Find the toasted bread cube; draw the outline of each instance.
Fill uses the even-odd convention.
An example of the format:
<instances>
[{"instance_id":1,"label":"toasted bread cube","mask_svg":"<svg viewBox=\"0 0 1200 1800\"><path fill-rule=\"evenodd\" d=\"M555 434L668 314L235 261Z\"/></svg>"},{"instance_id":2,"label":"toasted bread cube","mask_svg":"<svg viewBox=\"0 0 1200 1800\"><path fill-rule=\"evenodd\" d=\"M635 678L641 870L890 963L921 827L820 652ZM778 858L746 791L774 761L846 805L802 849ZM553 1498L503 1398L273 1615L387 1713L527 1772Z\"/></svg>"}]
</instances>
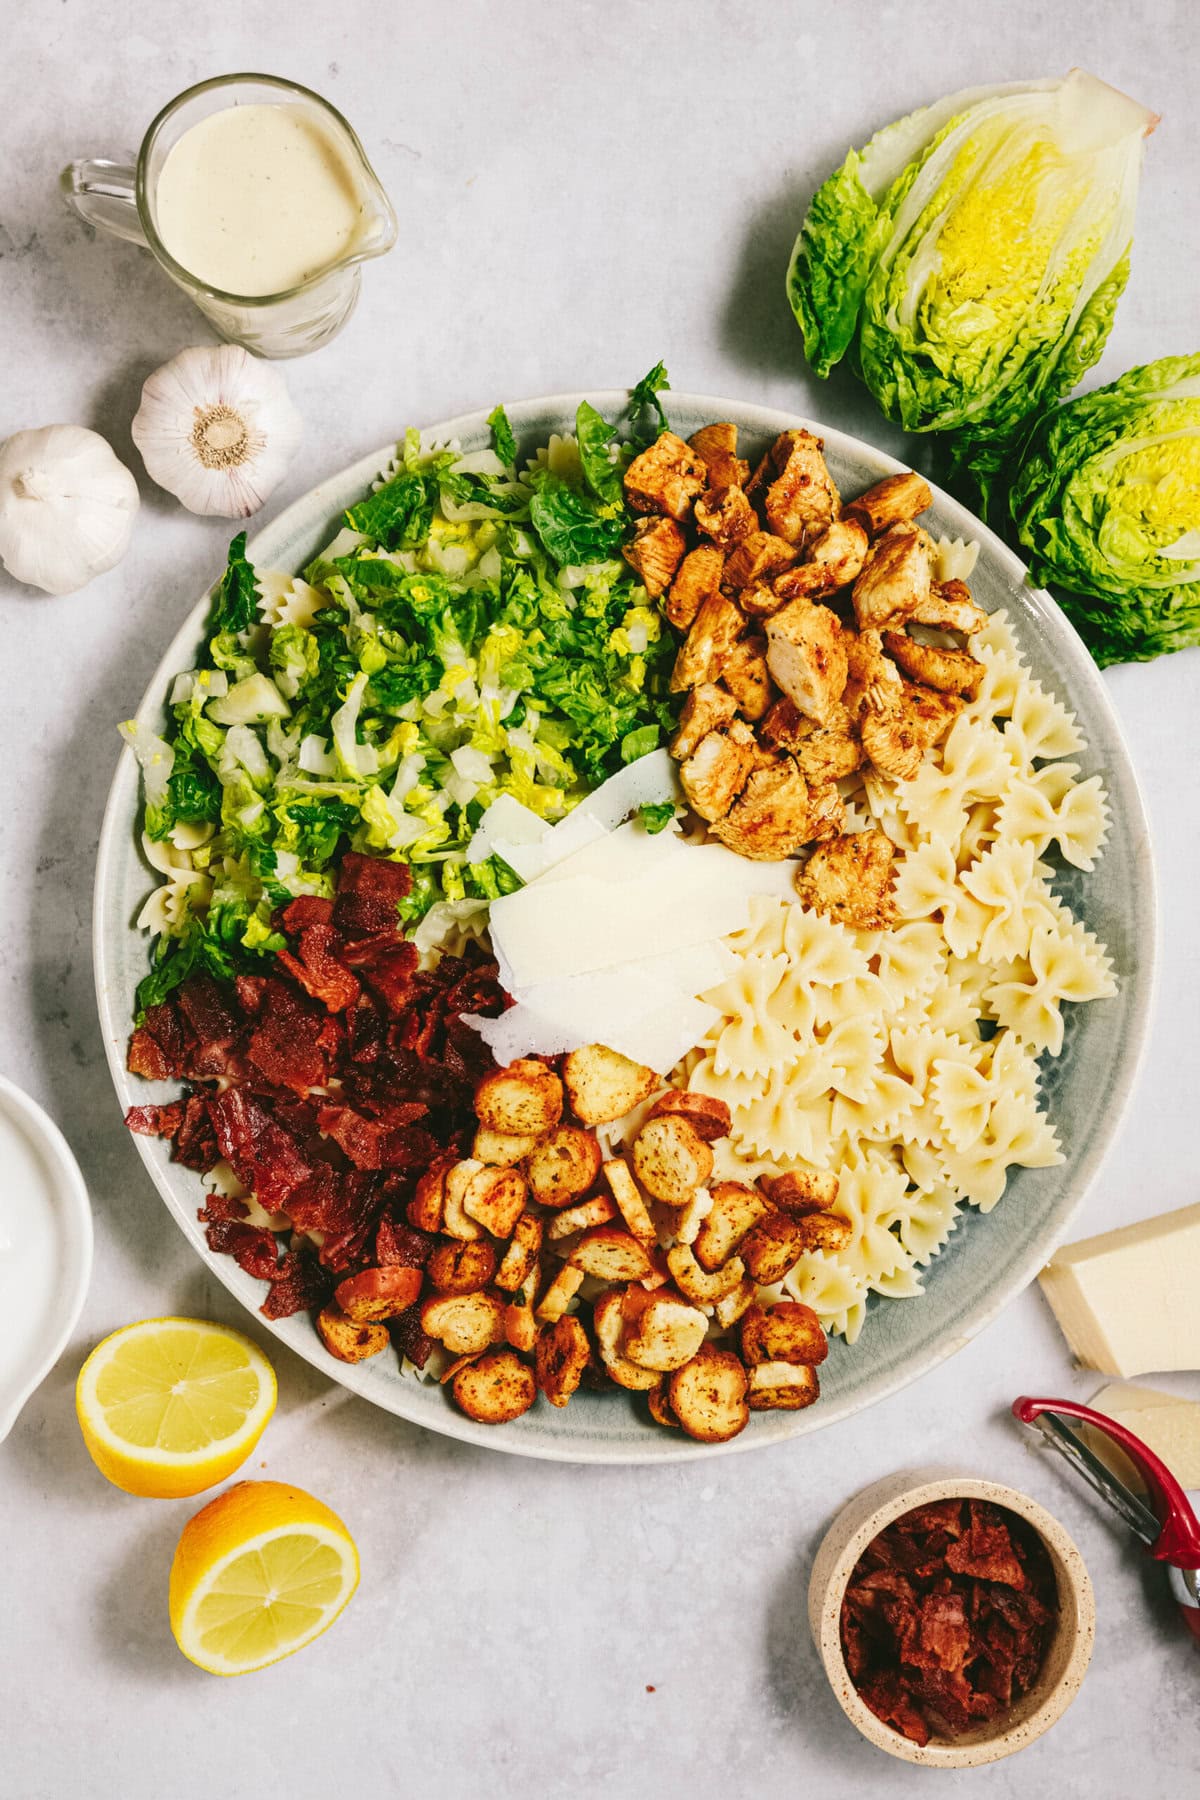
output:
<instances>
[{"instance_id":1,"label":"toasted bread cube","mask_svg":"<svg viewBox=\"0 0 1200 1800\"><path fill-rule=\"evenodd\" d=\"M495 1424L511 1422L530 1409L536 1398L536 1385L532 1371L510 1349L483 1356L457 1373L453 1383L454 1398L465 1414L477 1422Z\"/></svg>"},{"instance_id":2,"label":"toasted bread cube","mask_svg":"<svg viewBox=\"0 0 1200 1800\"><path fill-rule=\"evenodd\" d=\"M680 1368L696 1354L704 1340L708 1325L707 1316L697 1308L669 1295L655 1294L647 1305L627 1324L622 1349L625 1356L640 1366L666 1372Z\"/></svg>"},{"instance_id":3,"label":"toasted bread cube","mask_svg":"<svg viewBox=\"0 0 1200 1800\"><path fill-rule=\"evenodd\" d=\"M526 1162L526 1172L532 1197L542 1205L553 1208L568 1206L591 1187L600 1171L602 1157L599 1145L593 1133L576 1126L559 1126L541 1140Z\"/></svg>"},{"instance_id":4,"label":"toasted bread cube","mask_svg":"<svg viewBox=\"0 0 1200 1800\"><path fill-rule=\"evenodd\" d=\"M541 1332L536 1341L535 1364L537 1387L555 1407L565 1407L577 1389L591 1358L591 1348L582 1323L576 1316L566 1315Z\"/></svg>"},{"instance_id":5,"label":"toasted bread cube","mask_svg":"<svg viewBox=\"0 0 1200 1800\"><path fill-rule=\"evenodd\" d=\"M481 1351L476 1351L458 1357L449 1362L438 1378L439 1385L444 1386L451 1384L461 1370L477 1361L485 1353Z\"/></svg>"},{"instance_id":6,"label":"toasted bread cube","mask_svg":"<svg viewBox=\"0 0 1200 1800\"><path fill-rule=\"evenodd\" d=\"M679 1429L679 1422L670 1404L669 1391L669 1381L663 1377L647 1393L647 1401L652 1418L658 1423L668 1428Z\"/></svg>"},{"instance_id":7,"label":"toasted bread cube","mask_svg":"<svg viewBox=\"0 0 1200 1800\"><path fill-rule=\"evenodd\" d=\"M749 1417L746 1371L734 1353L705 1344L691 1361L672 1374L668 1390L670 1405L686 1434L700 1442L715 1443L729 1441L744 1429Z\"/></svg>"},{"instance_id":8,"label":"toasted bread cube","mask_svg":"<svg viewBox=\"0 0 1200 1800\"><path fill-rule=\"evenodd\" d=\"M441 1232L444 1210L444 1191L446 1175L457 1159L451 1155L437 1158L418 1179L413 1198L407 1203L406 1214L409 1223L417 1229L433 1233Z\"/></svg>"},{"instance_id":9,"label":"toasted bread cube","mask_svg":"<svg viewBox=\"0 0 1200 1800\"><path fill-rule=\"evenodd\" d=\"M469 1242L454 1240L437 1245L428 1260L427 1271L431 1285L442 1294L468 1293L489 1286L496 1272L496 1253L492 1244L485 1238Z\"/></svg>"},{"instance_id":10,"label":"toasted bread cube","mask_svg":"<svg viewBox=\"0 0 1200 1800\"><path fill-rule=\"evenodd\" d=\"M711 1273L722 1267L737 1250L747 1233L772 1210L768 1201L755 1189L736 1182L720 1182L712 1190L712 1205L701 1224L693 1245L697 1260L705 1270Z\"/></svg>"},{"instance_id":11,"label":"toasted bread cube","mask_svg":"<svg viewBox=\"0 0 1200 1800\"><path fill-rule=\"evenodd\" d=\"M385 1324L373 1321L357 1322L349 1318L335 1302L330 1302L318 1313L316 1324L319 1335L330 1353L339 1360L350 1363L363 1361L387 1348L390 1342L390 1335Z\"/></svg>"},{"instance_id":12,"label":"toasted bread cube","mask_svg":"<svg viewBox=\"0 0 1200 1800\"><path fill-rule=\"evenodd\" d=\"M710 1273L702 1268L689 1245L681 1242L676 1244L667 1252L667 1261L670 1272L681 1293L696 1306L713 1305L736 1290L745 1279L745 1266L740 1258L733 1257L721 1268Z\"/></svg>"},{"instance_id":13,"label":"toasted bread cube","mask_svg":"<svg viewBox=\"0 0 1200 1800\"><path fill-rule=\"evenodd\" d=\"M678 524L670 517L643 518L637 523L634 540L623 547L622 554L638 575L650 599L657 598L669 587L687 548L687 541Z\"/></svg>"},{"instance_id":14,"label":"toasted bread cube","mask_svg":"<svg viewBox=\"0 0 1200 1800\"><path fill-rule=\"evenodd\" d=\"M751 1410L800 1410L813 1404L819 1398L819 1380L814 1367L779 1361L758 1364L749 1371L748 1403Z\"/></svg>"},{"instance_id":15,"label":"toasted bread cube","mask_svg":"<svg viewBox=\"0 0 1200 1800\"><path fill-rule=\"evenodd\" d=\"M625 1224L634 1237L647 1244L653 1243L656 1233L654 1224L626 1163L621 1159L612 1159L603 1165L604 1175Z\"/></svg>"},{"instance_id":16,"label":"toasted bread cube","mask_svg":"<svg viewBox=\"0 0 1200 1800\"><path fill-rule=\"evenodd\" d=\"M533 1150L539 1140L537 1135L517 1135L498 1133L480 1125L475 1134L471 1154L474 1159L496 1167L512 1167L522 1162Z\"/></svg>"},{"instance_id":17,"label":"toasted bread cube","mask_svg":"<svg viewBox=\"0 0 1200 1800\"><path fill-rule=\"evenodd\" d=\"M698 494L702 492L707 482L707 471L704 464L682 439L669 430L664 430L652 445L631 462L624 476L624 490L627 503L635 512L665 514L679 522L687 517Z\"/></svg>"},{"instance_id":18,"label":"toasted bread cube","mask_svg":"<svg viewBox=\"0 0 1200 1800\"><path fill-rule=\"evenodd\" d=\"M713 1206L712 1193L706 1188L698 1188L683 1206L677 1209L674 1231L675 1241L688 1247L694 1245L701 1226Z\"/></svg>"},{"instance_id":19,"label":"toasted bread cube","mask_svg":"<svg viewBox=\"0 0 1200 1800\"><path fill-rule=\"evenodd\" d=\"M808 1306L795 1302L780 1302L768 1309L755 1305L748 1309L741 1322L741 1344L743 1359L747 1365L778 1362L811 1365L822 1363L828 1353L828 1341L817 1314Z\"/></svg>"},{"instance_id":20,"label":"toasted bread cube","mask_svg":"<svg viewBox=\"0 0 1200 1800\"><path fill-rule=\"evenodd\" d=\"M731 1127L731 1114L728 1102L712 1096L676 1089L669 1089L655 1100L648 1115L649 1119L672 1114L684 1117L698 1136L709 1144L729 1134Z\"/></svg>"},{"instance_id":21,"label":"toasted bread cube","mask_svg":"<svg viewBox=\"0 0 1200 1800\"><path fill-rule=\"evenodd\" d=\"M715 1317L718 1325L727 1330L738 1322L754 1302L757 1289L754 1284L748 1277L727 1296L715 1303Z\"/></svg>"},{"instance_id":22,"label":"toasted bread cube","mask_svg":"<svg viewBox=\"0 0 1200 1800\"><path fill-rule=\"evenodd\" d=\"M758 1178L758 1185L777 1209L797 1218L828 1209L836 1200L839 1188L839 1178L836 1172L812 1170L788 1172L777 1176L763 1175Z\"/></svg>"},{"instance_id":23,"label":"toasted bread cube","mask_svg":"<svg viewBox=\"0 0 1200 1800\"><path fill-rule=\"evenodd\" d=\"M535 1059L519 1059L508 1066L485 1076L476 1090L475 1110L481 1124L492 1131L505 1135L540 1135L554 1127L561 1117L563 1102L562 1084L557 1075Z\"/></svg>"},{"instance_id":24,"label":"toasted bread cube","mask_svg":"<svg viewBox=\"0 0 1200 1800\"><path fill-rule=\"evenodd\" d=\"M685 1116L666 1114L646 1121L634 1140L632 1155L634 1171L640 1183L652 1197L668 1205L683 1206L696 1188L704 1186L712 1172L713 1154L711 1147L694 1129Z\"/></svg>"},{"instance_id":25,"label":"toasted bread cube","mask_svg":"<svg viewBox=\"0 0 1200 1800\"><path fill-rule=\"evenodd\" d=\"M563 1079L572 1112L587 1127L618 1120L651 1095L659 1084L659 1078L651 1069L625 1057L603 1045L583 1046L569 1053L563 1063Z\"/></svg>"},{"instance_id":26,"label":"toasted bread cube","mask_svg":"<svg viewBox=\"0 0 1200 1800\"><path fill-rule=\"evenodd\" d=\"M613 1201L606 1195L600 1194L560 1211L549 1221L546 1237L552 1243L594 1226L611 1222L617 1215L617 1209Z\"/></svg>"},{"instance_id":27,"label":"toasted bread cube","mask_svg":"<svg viewBox=\"0 0 1200 1800\"><path fill-rule=\"evenodd\" d=\"M463 1210L495 1237L507 1239L526 1206L528 1187L525 1177L516 1168L497 1168L485 1165L474 1174L466 1189L463 1199Z\"/></svg>"},{"instance_id":28,"label":"toasted bread cube","mask_svg":"<svg viewBox=\"0 0 1200 1800\"><path fill-rule=\"evenodd\" d=\"M845 517L859 521L870 539L878 537L893 524L914 519L933 505L932 491L926 481L914 471L885 477L845 507Z\"/></svg>"},{"instance_id":29,"label":"toasted bread cube","mask_svg":"<svg viewBox=\"0 0 1200 1800\"><path fill-rule=\"evenodd\" d=\"M802 1230L807 1221L797 1221L780 1212L771 1211L758 1222L741 1242L740 1253L750 1276L761 1285L771 1285L781 1280L794 1264L805 1247Z\"/></svg>"},{"instance_id":30,"label":"toasted bread cube","mask_svg":"<svg viewBox=\"0 0 1200 1800\"><path fill-rule=\"evenodd\" d=\"M486 1166L474 1159L465 1159L453 1164L446 1173L443 1192L443 1214L441 1230L447 1235L463 1241L474 1241L483 1235L482 1227L465 1210L466 1195L476 1175L485 1170Z\"/></svg>"},{"instance_id":31,"label":"toasted bread cube","mask_svg":"<svg viewBox=\"0 0 1200 1800\"><path fill-rule=\"evenodd\" d=\"M599 1279L611 1282L637 1282L652 1273L653 1265L644 1245L629 1233L612 1225L601 1225L585 1232L573 1249L569 1260L573 1267Z\"/></svg>"},{"instance_id":32,"label":"toasted bread cube","mask_svg":"<svg viewBox=\"0 0 1200 1800\"><path fill-rule=\"evenodd\" d=\"M813 1250L836 1252L846 1247L853 1237L853 1228L849 1221L834 1212L826 1211L812 1214L795 1221L802 1252Z\"/></svg>"},{"instance_id":33,"label":"toasted bread cube","mask_svg":"<svg viewBox=\"0 0 1200 1800\"><path fill-rule=\"evenodd\" d=\"M583 1269L566 1263L558 1272L535 1309L538 1320L544 1323L553 1323L563 1316L585 1278Z\"/></svg>"},{"instance_id":34,"label":"toasted bread cube","mask_svg":"<svg viewBox=\"0 0 1200 1800\"><path fill-rule=\"evenodd\" d=\"M648 1391L656 1386L660 1379L658 1372L644 1368L624 1356L622 1346L627 1325L639 1308L649 1302L645 1290L612 1288L602 1294L595 1303L593 1317L596 1340L602 1362L607 1373L616 1384L630 1391Z\"/></svg>"},{"instance_id":35,"label":"toasted bread cube","mask_svg":"<svg viewBox=\"0 0 1200 1800\"><path fill-rule=\"evenodd\" d=\"M724 553L713 544L703 544L685 556L676 574L669 593L663 603L663 609L669 621L678 629L688 630L705 601L718 595L724 566Z\"/></svg>"},{"instance_id":36,"label":"toasted bread cube","mask_svg":"<svg viewBox=\"0 0 1200 1800\"><path fill-rule=\"evenodd\" d=\"M539 1215L526 1211L518 1219L513 1229L513 1235L494 1278L496 1286L507 1291L515 1291L523 1286L533 1270L542 1247L544 1225Z\"/></svg>"},{"instance_id":37,"label":"toasted bread cube","mask_svg":"<svg viewBox=\"0 0 1200 1800\"><path fill-rule=\"evenodd\" d=\"M504 1305L495 1295L485 1290L464 1294L434 1294L423 1302L420 1315L421 1328L427 1335L442 1343L454 1355L483 1350L504 1338Z\"/></svg>"},{"instance_id":38,"label":"toasted bread cube","mask_svg":"<svg viewBox=\"0 0 1200 1800\"><path fill-rule=\"evenodd\" d=\"M357 1323L367 1323L395 1317L414 1303L419 1296L423 1283L422 1269L404 1266L369 1268L342 1280L335 1289L334 1300L348 1318Z\"/></svg>"},{"instance_id":39,"label":"toasted bread cube","mask_svg":"<svg viewBox=\"0 0 1200 1800\"><path fill-rule=\"evenodd\" d=\"M505 1308L503 1319L504 1337L510 1347L523 1353L528 1353L534 1350L538 1340L538 1328L532 1309L528 1304L510 1301Z\"/></svg>"}]
</instances>

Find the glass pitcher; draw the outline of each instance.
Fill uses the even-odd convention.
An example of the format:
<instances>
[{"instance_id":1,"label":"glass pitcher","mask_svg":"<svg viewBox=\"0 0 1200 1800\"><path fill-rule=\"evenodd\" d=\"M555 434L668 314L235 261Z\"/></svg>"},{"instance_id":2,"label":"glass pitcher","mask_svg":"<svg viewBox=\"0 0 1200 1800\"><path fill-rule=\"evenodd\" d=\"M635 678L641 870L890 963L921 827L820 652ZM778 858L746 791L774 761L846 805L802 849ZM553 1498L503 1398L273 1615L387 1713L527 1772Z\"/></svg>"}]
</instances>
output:
<instances>
[{"instance_id":1,"label":"glass pitcher","mask_svg":"<svg viewBox=\"0 0 1200 1800\"><path fill-rule=\"evenodd\" d=\"M88 223L148 249L169 277L188 294L222 336L265 358L279 359L305 354L331 339L347 321L358 299L362 263L391 249L398 235L395 215L355 133L339 112L315 92L280 78L258 74L237 74L214 78L186 90L165 106L149 127L136 158L80 160L68 166L61 179L66 198ZM159 178L168 154L184 133L204 118L231 105L293 105L314 114L343 152L359 188L363 220L351 250L294 286L273 294L245 296L210 286L176 261L164 246L157 227L156 200Z\"/></svg>"}]
</instances>

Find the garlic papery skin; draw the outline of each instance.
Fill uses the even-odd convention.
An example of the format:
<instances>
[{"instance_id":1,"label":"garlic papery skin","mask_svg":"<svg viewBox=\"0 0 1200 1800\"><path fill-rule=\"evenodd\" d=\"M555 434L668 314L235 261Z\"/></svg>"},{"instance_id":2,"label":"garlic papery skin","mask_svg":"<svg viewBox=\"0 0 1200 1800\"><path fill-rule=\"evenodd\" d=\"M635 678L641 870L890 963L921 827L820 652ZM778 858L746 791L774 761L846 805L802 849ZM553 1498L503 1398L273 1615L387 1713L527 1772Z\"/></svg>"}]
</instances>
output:
<instances>
[{"instance_id":1,"label":"garlic papery skin","mask_svg":"<svg viewBox=\"0 0 1200 1800\"><path fill-rule=\"evenodd\" d=\"M277 370L238 345L187 348L147 378L131 432L150 477L194 513L233 518L247 517L259 509L284 476L302 435L302 421Z\"/></svg>"},{"instance_id":2,"label":"garlic papery skin","mask_svg":"<svg viewBox=\"0 0 1200 1800\"><path fill-rule=\"evenodd\" d=\"M15 579L56 595L73 592L120 561L128 547L139 502L136 480L99 433L79 426L57 425L18 432L0 446L0 561Z\"/></svg>"}]
</instances>

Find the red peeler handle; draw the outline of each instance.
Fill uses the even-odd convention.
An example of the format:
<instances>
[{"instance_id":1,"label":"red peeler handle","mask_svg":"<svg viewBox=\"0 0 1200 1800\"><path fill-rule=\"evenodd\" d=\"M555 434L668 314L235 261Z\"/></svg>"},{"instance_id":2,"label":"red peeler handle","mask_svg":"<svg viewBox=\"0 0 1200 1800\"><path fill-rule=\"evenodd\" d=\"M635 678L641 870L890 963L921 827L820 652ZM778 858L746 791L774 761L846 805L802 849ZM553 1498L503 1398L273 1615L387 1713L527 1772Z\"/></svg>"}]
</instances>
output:
<instances>
[{"instance_id":1,"label":"red peeler handle","mask_svg":"<svg viewBox=\"0 0 1200 1800\"><path fill-rule=\"evenodd\" d=\"M1022 1397L1013 1402L1012 1412L1022 1423L1033 1424L1041 1412L1055 1412L1085 1423L1117 1443L1135 1465L1146 1484L1162 1532L1148 1552L1152 1557L1186 1571L1200 1570L1200 1523L1179 1483L1159 1457L1124 1425L1086 1406L1068 1400ZM1200 1608L1182 1606L1189 1627L1200 1640Z\"/></svg>"}]
</instances>

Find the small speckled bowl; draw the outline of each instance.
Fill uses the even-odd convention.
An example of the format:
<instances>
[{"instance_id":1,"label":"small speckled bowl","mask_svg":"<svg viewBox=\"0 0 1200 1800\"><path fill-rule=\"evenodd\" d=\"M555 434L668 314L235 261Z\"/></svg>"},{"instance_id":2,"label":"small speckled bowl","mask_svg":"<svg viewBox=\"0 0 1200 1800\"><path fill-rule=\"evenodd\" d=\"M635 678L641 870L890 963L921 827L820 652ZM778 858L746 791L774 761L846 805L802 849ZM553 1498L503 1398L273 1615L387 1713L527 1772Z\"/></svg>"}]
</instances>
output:
<instances>
[{"instance_id":1,"label":"small speckled bowl","mask_svg":"<svg viewBox=\"0 0 1200 1800\"><path fill-rule=\"evenodd\" d=\"M1060 1524L1033 1499L1003 1484L951 1471L919 1470L890 1475L857 1495L836 1518L816 1553L809 1584L809 1620L814 1639L838 1702L857 1729L875 1745L901 1760L931 1768L976 1767L1005 1757L1033 1742L1060 1717L1078 1693L1092 1653L1096 1611L1091 1581L1076 1545ZM879 1720L862 1701L846 1668L841 1645L841 1608L848 1581L864 1549L887 1525L916 1507L949 1498L976 1498L1007 1509L1029 1522L1042 1539L1051 1560L1058 1589L1059 1620L1035 1686L1007 1712L966 1735L918 1745Z\"/></svg>"}]
</instances>

